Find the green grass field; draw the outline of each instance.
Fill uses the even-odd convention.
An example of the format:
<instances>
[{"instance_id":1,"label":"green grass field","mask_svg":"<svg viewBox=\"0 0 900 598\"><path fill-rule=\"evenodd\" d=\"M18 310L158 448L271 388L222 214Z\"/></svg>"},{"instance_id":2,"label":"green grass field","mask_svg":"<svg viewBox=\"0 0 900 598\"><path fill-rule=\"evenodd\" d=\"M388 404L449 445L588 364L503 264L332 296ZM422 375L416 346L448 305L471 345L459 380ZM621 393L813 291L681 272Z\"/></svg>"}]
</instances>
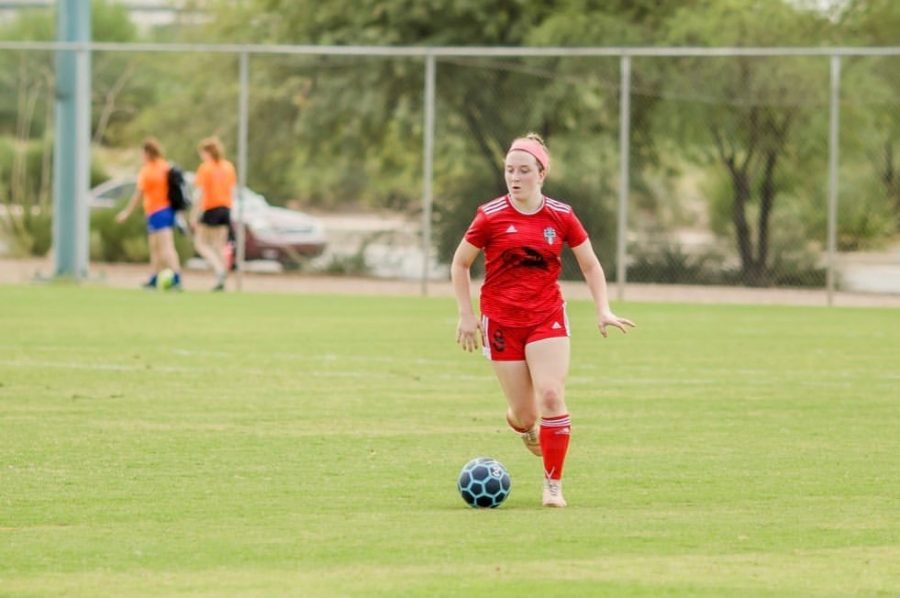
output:
<instances>
[{"instance_id":1,"label":"green grass field","mask_svg":"<svg viewBox=\"0 0 900 598\"><path fill-rule=\"evenodd\" d=\"M639 322L637 331L603 340L595 330L590 303L572 303L573 365L568 390L574 433L566 475L568 510L540 508L541 466L504 427L502 397L486 361L454 346L455 306L447 299L186 293L178 295L89 288L0 286L0 594L73 595L223 594L544 596L603 595L819 595L900 593L900 316L898 310L623 304L616 311ZM465 461L480 454L499 458L512 472L513 494L499 510L467 509L455 491L456 474Z\"/></svg>"}]
</instances>

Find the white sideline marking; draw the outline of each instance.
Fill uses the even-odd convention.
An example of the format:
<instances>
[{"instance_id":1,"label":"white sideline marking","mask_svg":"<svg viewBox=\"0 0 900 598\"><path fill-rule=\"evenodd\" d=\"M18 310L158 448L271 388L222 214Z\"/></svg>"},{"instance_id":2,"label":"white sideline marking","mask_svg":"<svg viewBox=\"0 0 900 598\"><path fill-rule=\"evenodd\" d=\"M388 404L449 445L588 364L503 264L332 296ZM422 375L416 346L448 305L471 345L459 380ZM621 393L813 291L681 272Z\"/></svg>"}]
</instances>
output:
<instances>
[{"instance_id":1,"label":"white sideline marking","mask_svg":"<svg viewBox=\"0 0 900 598\"><path fill-rule=\"evenodd\" d=\"M247 374L265 376L272 374L267 370L227 367L177 366L157 366L114 364L93 364L77 362L31 361L17 360L1 363L0 367L7 366L15 368L47 368L98 371L162 372L175 373L223 372ZM364 372L341 370L334 371L305 371L300 374L305 378L355 378L378 379L407 379L414 374L405 372ZM493 378L487 375L451 374L434 374L426 377L430 380L463 380L484 382Z\"/></svg>"}]
</instances>

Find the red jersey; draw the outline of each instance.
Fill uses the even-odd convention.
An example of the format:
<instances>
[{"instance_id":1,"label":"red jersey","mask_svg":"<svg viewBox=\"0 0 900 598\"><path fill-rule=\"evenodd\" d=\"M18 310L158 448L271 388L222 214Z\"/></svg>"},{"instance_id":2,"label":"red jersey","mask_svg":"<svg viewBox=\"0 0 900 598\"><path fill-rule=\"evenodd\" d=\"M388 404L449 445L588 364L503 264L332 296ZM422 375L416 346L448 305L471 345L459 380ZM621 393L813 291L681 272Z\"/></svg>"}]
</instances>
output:
<instances>
[{"instance_id":1,"label":"red jersey","mask_svg":"<svg viewBox=\"0 0 900 598\"><path fill-rule=\"evenodd\" d=\"M480 206L464 239L485 252L485 277L481 292L480 308L482 314L499 323L514 327L532 326L543 322L562 306L563 300L558 281L561 268L561 255L564 242L573 248L581 245L589 236L569 205L546 197L537 211L530 214L520 212L506 195Z\"/></svg>"}]
</instances>

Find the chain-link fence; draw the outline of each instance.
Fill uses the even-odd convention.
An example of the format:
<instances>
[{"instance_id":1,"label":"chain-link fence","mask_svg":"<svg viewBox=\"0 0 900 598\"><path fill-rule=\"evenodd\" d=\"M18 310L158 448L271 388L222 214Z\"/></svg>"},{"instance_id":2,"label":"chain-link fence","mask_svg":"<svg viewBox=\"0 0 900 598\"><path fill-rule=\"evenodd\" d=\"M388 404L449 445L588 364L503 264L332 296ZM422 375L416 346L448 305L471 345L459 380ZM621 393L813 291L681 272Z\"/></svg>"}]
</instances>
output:
<instances>
[{"instance_id":1,"label":"chain-link fence","mask_svg":"<svg viewBox=\"0 0 900 598\"><path fill-rule=\"evenodd\" d=\"M555 162L544 193L571 204L591 234L597 252L621 297L630 283L809 287L900 292L900 258L895 251L900 213L900 67L900 50L754 49L559 49L347 48L6 43L0 44L4 86L0 92L0 191L3 195L5 249L38 253L47 250L54 119L54 54L61 50L91 52L93 186L114 179L91 196L91 254L94 259L145 259L140 223L115 228L109 207L130 193L139 163L139 142L149 134L161 139L169 158L191 171L197 164L196 144L212 134L222 138L245 181L241 234L247 259L272 258L286 266L324 272L421 279L424 291L429 280L447 278L447 263L478 205L505 193L501 162L511 139L532 130L546 138ZM319 242L302 239L310 224L320 223L326 234ZM563 276L580 276L573 259L567 255ZM185 239L181 244L185 258L192 253Z\"/></svg>"}]
</instances>

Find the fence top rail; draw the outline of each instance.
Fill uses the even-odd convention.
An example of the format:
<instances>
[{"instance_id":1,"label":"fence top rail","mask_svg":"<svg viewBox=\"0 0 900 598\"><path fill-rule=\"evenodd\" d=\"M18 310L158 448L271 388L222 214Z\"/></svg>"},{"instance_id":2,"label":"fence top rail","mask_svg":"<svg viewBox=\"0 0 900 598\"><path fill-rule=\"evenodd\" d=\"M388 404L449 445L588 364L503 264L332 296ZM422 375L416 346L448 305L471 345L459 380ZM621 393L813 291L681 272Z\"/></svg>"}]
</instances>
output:
<instances>
[{"instance_id":1,"label":"fence top rail","mask_svg":"<svg viewBox=\"0 0 900 598\"><path fill-rule=\"evenodd\" d=\"M405 57L617 57L626 56L665 57L792 56L900 56L900 46L876 47L475 47L379 46L221 44L153 43L69 42L0 41L0 50L13 50L143 52L182 52L323 55Z\"/></svg>"}]
</instances>

